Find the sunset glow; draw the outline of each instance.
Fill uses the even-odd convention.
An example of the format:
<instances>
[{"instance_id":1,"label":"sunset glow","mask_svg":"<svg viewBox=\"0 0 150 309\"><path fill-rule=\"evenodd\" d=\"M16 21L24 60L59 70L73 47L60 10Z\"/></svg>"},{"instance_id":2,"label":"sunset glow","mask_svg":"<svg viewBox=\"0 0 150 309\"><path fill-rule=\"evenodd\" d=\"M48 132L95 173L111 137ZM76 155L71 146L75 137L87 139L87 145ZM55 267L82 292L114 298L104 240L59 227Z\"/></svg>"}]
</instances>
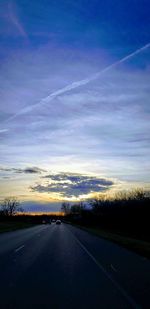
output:
<instances>
[{"instance_id":1,"label":"sunset glow","mask_svg":"<svg viewBox=\"0 0 150 309\"><path fill-rule=\"evenodd\" d=\"M141 4L137 5L136 13L132 3L129 11L126 1L121 1L121 6L106 5L100 1L73 2L69 1L47 1L46 7L43 1L11 1L1 1L0 5L1 11L1 44L0 59L1 63L0 122L1 153L0 160L0 186L1 200L8 196L17 196L22 203L25 212L59 212L62 201L71 202L85 200L97 193L114 192L139 187L150 190L150 168L149 164L150 150L150 107L149 102L150 80L150 69L149 16Z\"/></svg>"}]
</instances>

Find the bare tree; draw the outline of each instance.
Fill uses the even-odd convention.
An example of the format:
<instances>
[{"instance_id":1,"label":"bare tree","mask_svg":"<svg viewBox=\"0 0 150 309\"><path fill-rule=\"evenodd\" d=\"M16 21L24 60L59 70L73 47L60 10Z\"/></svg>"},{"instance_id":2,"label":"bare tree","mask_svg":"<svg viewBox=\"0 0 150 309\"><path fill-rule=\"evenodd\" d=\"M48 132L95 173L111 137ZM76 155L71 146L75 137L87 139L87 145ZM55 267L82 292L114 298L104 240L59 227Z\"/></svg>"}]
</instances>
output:
<instances>
[{"instance_id":1,"label":"bare tree","mask_svg":"<svg viewBox=\"0 0 150 309\"><path fill-rule=\"evenodd\" d=\"M106 200L106 196L104 194L100 193L101 194L97 194L94 198L90 200L90 205L91 205L94 212L97 213L101 212L101 209L102 211L104 204L105 206Z\"/></svg>"},{"instance_id":2,"label":"bare tree","mask_svg":"<svg viewBox=\"0 0 150 309\"><path fill-rule=\"evenodd\" d=\"M70 207L72 208L70 209L72 214L81 214L82 210L84 209L84 205L82 201L81 202L74 204Z\"/></svg>"},{"instance_id":3,"label":"bare tree","mask_svg":"<svg viewBox=\"0 0 150 309\"><path fill-rule=\"evenodd\" d=\"M70 213L70 204L65 202L63 202L61 206L61 209L66 215Z\"/></svg>"},{"instance_id":4,"label":"bare tree","mask_svg":"<svg viewBox=\"0 0 150 309\"><path fill-rule=\"evenodd\" d=\"M8 197L4 199L1 205L1 208L3 215L7 216L11 216L15 215L18 211L22 211L21 206L20 208L20 203L16 197Z\"/></svg>"}]
</instances>

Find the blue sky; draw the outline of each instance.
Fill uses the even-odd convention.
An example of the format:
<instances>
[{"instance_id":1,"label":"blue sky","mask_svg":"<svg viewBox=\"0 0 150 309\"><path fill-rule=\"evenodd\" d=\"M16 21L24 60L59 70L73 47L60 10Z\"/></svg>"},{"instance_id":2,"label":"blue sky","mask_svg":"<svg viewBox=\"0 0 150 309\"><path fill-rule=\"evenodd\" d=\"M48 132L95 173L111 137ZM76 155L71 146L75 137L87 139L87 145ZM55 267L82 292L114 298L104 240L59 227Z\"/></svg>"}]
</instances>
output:
<instances>
[{"instance_id":1,"label":"blue sky","mask_svg":"<svg viewBox=\"0 0 150 309\"><path fill-rule=\"evenodd\" d=\"M36 206L39 202L38 210L42 209L44 202L51 211L56 204L56 211L63 199L71 200L85 198L96 192L111 191L140 186L149 188L150 180L150 169L149 165L150 149L150 104L149 100L150 84L150 44L150 36L149 1L135 0L125 1L121 0L89 1L85 0L75 1L24 1L2 1L0 5L0 39L1 43L0 58L1 67L0 82L0 133L1 145L0 168L1 178L0 182L2 198L9 195L16 195L30 208L30 203ZM120 63L118 61L138 50L136 54Z\"/></svg>"}]
</instances>

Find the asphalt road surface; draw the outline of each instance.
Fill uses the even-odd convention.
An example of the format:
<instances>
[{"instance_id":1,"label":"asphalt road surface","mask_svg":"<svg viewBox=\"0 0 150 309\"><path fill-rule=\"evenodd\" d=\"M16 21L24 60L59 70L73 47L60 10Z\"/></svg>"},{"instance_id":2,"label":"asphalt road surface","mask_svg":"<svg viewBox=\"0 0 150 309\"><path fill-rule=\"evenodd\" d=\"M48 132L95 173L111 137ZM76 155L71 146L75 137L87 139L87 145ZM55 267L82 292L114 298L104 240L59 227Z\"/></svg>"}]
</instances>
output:
<instances>
[{"instance_id":1,"label":"asphalt road surface","mask_svg":"<svg viewBox=\"0 0 150 309\"><path fill-rule=\"evenodd\" d=\"M0 235L0 309L7 308L12 309L32 308L67 309L78 308L87 309L108 308L112 309L131 308L150 308L150 261L126 250L110 242L90 234L73 226L66 224L57 225L54 223L50 225L41 225L18 231L4 233Z\"/></svg>"}]
</instances>

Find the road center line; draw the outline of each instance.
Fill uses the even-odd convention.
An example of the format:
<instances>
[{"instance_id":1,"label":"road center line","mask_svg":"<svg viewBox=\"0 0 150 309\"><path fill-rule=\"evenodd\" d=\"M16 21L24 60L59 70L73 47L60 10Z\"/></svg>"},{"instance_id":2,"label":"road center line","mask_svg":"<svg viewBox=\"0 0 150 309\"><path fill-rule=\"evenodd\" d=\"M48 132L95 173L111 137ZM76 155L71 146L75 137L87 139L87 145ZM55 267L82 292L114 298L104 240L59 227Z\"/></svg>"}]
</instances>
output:
<instances>
[{"instance_id":1,"label":"road center line","mask_svg":"<svg viewBox=\"0 0 150 309\"><path fill-rule=\"evenodd\" d=\"M93 261L98 267L106 276L114 285L120 292L124 297L132 306L134 308L138 309L142 309L142 307L136 303L134 299L129 295L128 294L123 287L120 286L118 282L114 279L113 278L106 270L96 259L89 251L79 240L73 233L72 231L72 234L74 238L75 238L77 242L80 246Z\"/></svg>"},{"instance_id":2,"label":"road center line","mask_svg":"<svg viewBox=\"0 0 150 309\"><path fill-rule=\"evenodd\" d=\"M19 247L14 251L17 252L21 250L21 249L25 247L25 245L23 245Z\"/></svg>"}]
</instances>

